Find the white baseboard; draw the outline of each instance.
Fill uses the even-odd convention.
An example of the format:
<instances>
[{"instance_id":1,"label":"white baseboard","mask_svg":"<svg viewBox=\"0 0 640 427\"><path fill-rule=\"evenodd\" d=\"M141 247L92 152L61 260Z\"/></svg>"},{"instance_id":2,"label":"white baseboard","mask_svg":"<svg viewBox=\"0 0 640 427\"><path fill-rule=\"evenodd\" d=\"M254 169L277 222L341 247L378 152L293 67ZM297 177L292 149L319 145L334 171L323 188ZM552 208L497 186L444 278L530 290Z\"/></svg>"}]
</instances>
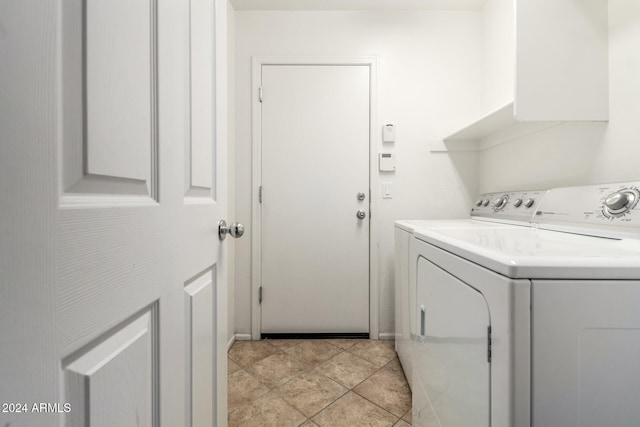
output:
<instances>
[{"instance_id":1,"label":"white baseboard","mask_svg":"<svg viewBox=\"0 0 640 427\"><path fill-rule=\"evenodd\" d=\"M235 340L240 341L249 341L252 339L251 334L235 334Z\"/></svg>"},{"instance_id":2,"label":"white baseboard","mask_svg":"<svg viewBox=\"0 0 640 427\"><path fill-rule=\"evenodd\" d=\"M390 332L388 333L379 333L378 339L381 340L395 340L395 333L390 333Z\"/></svg>"},{"instance_id":3,"label":"white baseboard","mask_svg":"<svg viewBox=\"0 0 640 427\"><path fill-rule=\"evenodd\" d=\"M233 335L228 342L227 347L227 352L228 352L235 341L235 335Z\"/></svg>"}]
</instances>

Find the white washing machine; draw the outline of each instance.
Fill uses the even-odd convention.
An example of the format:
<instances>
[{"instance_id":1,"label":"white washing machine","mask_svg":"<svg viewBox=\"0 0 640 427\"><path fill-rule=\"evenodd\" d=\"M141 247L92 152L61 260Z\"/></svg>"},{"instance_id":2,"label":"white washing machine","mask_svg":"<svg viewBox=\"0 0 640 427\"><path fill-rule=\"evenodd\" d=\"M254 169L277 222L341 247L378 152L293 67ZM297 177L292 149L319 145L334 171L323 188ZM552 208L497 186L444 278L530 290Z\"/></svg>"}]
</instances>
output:
<instances>
[{"instance_id":1,"label":"white washing machine","mask_svg":"<svg viewBox=\"0 0 640 427\"><path fill-rule=\"evenodd\" d=\"M486 193L479 196L471 211L471 217L466 219L436 220L410 220L396 221L395 226L395 342L397 352L409 384L413 389L412 348L417 335L416 324L416 280L409 281L409 272L415 263L410 260L409 253L410 243L416 230L427 229L459 229L525 227L530 226L533 214L546 191L511 191L513 192Z\"/></svg>"},{"instance_id":2,"label":"white washing machine","mask_svg":"<svg viewBox=\"0 0 640 427\"><path fill-rule=\"evenodd\" d=\"M409 249L409 283L416 283L415 320L416 330L411 352L414 425L452 427L508 426L565 427L640 426L640 230L640 183L617 184L553 189L548 192L537 207L530 226L446 228L424 227L414 229ZM510 198L494 200L494 206L512 206Z\"/></svg>"}]
</instances>

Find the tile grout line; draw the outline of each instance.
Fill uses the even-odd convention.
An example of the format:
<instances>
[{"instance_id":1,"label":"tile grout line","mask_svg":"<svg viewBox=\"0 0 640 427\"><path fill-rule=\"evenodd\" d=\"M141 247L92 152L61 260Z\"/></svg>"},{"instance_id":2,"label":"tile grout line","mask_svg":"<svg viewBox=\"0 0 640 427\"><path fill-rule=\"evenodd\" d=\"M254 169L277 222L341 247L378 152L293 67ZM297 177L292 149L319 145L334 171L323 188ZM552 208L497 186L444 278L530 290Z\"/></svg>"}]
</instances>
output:
<instances>
[{"instance_id":1,"label":"tile grout line","mask_svg":"<svg viewBox=\"0 0 640 427\"><path fill-rule=\"evenodd\" d=\"M400 420L401 418L387 410L388 409L383 408L378 404L363 396L353 390L350 390L358 396L366 400L370 403L377 407L386 412L397 419L398 420L394 421L394 424L398 422L399 418Z\"/></svg>"},{"instance_id":2,"label":"tile grout line","mask_svg":"<svg viewBox=\"0 0 640 427\"><path fill-rule=\"evenodd\" d=\"M384 369L393 359L391 359L391 360L381 367L379 368L365 379L355 386L349 391L351 391L360 397L364 399L386 412L399 419L402 419L402 415L400 418L386 409L381 407L380 405L376 403L364 396L363 396L356 391L355 390L358 386L362 384L372 377L374 375ZM394 423L394 426L398 421L397 419Z\"/></svg>"}]
</instances>

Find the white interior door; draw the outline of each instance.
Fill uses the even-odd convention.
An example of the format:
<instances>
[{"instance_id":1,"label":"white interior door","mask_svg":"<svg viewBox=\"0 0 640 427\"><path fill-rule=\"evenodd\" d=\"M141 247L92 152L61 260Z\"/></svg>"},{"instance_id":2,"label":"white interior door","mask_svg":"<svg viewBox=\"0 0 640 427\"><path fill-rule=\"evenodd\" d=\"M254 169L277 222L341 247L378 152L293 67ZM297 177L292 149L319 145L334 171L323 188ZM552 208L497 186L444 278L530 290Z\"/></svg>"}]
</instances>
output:
<instances>
[{"instance_id":1,"label":"white interior door","mask_svg":"<svg viewBox=\"0 0 640 427\"><path fill-rule=\"evenodd\" d=\"M0 402L22 404L0 412L0 426L199 426L226 425L226 275L223 264L224 244L217 239L217 223L225 214L225 167L224 130L213 126L214 118L224 124L224 94L215 96L215 78L224 87L224 61L214 62L214 1L118 0L110 1L76 0L28 2L8 0L0 3L0 108L0 211L0 317Z\"/></svg>"},{"instance_id":2,"label":"white interior door","mask_svg":"<svg viewBox=\"0 0 640 427\"><path fill-rule=\"evenodd\" d=\"M370 74L368 65L262 65L262 171L261 238L262 334L285 333L369 333L369 150ZM357 217L359 209L365 216ZM358 192L365 196L361 201Z\"/></svg>"}]
</instances>

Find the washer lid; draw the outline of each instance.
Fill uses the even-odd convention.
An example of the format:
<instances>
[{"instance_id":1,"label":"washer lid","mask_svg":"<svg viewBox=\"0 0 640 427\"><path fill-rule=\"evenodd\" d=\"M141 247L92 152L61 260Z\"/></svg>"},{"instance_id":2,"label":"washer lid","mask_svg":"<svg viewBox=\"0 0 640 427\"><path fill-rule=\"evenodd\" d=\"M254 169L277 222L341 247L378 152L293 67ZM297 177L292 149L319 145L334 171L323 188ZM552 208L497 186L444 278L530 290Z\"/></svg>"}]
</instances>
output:
<instances>
[{"instance_id":1,"label":"washer lid","mask_svg":"<svg viewBox=\"0 0 640 427\"><path fill-rule=\"evenodd\" d=\"M419 239L501 274L511 278L550 279L640 279L640 239L614 239L588 236L531 228L511 226L502 228L434 229L416 229L413 234Z\"/></svg>"}]
</instances>

